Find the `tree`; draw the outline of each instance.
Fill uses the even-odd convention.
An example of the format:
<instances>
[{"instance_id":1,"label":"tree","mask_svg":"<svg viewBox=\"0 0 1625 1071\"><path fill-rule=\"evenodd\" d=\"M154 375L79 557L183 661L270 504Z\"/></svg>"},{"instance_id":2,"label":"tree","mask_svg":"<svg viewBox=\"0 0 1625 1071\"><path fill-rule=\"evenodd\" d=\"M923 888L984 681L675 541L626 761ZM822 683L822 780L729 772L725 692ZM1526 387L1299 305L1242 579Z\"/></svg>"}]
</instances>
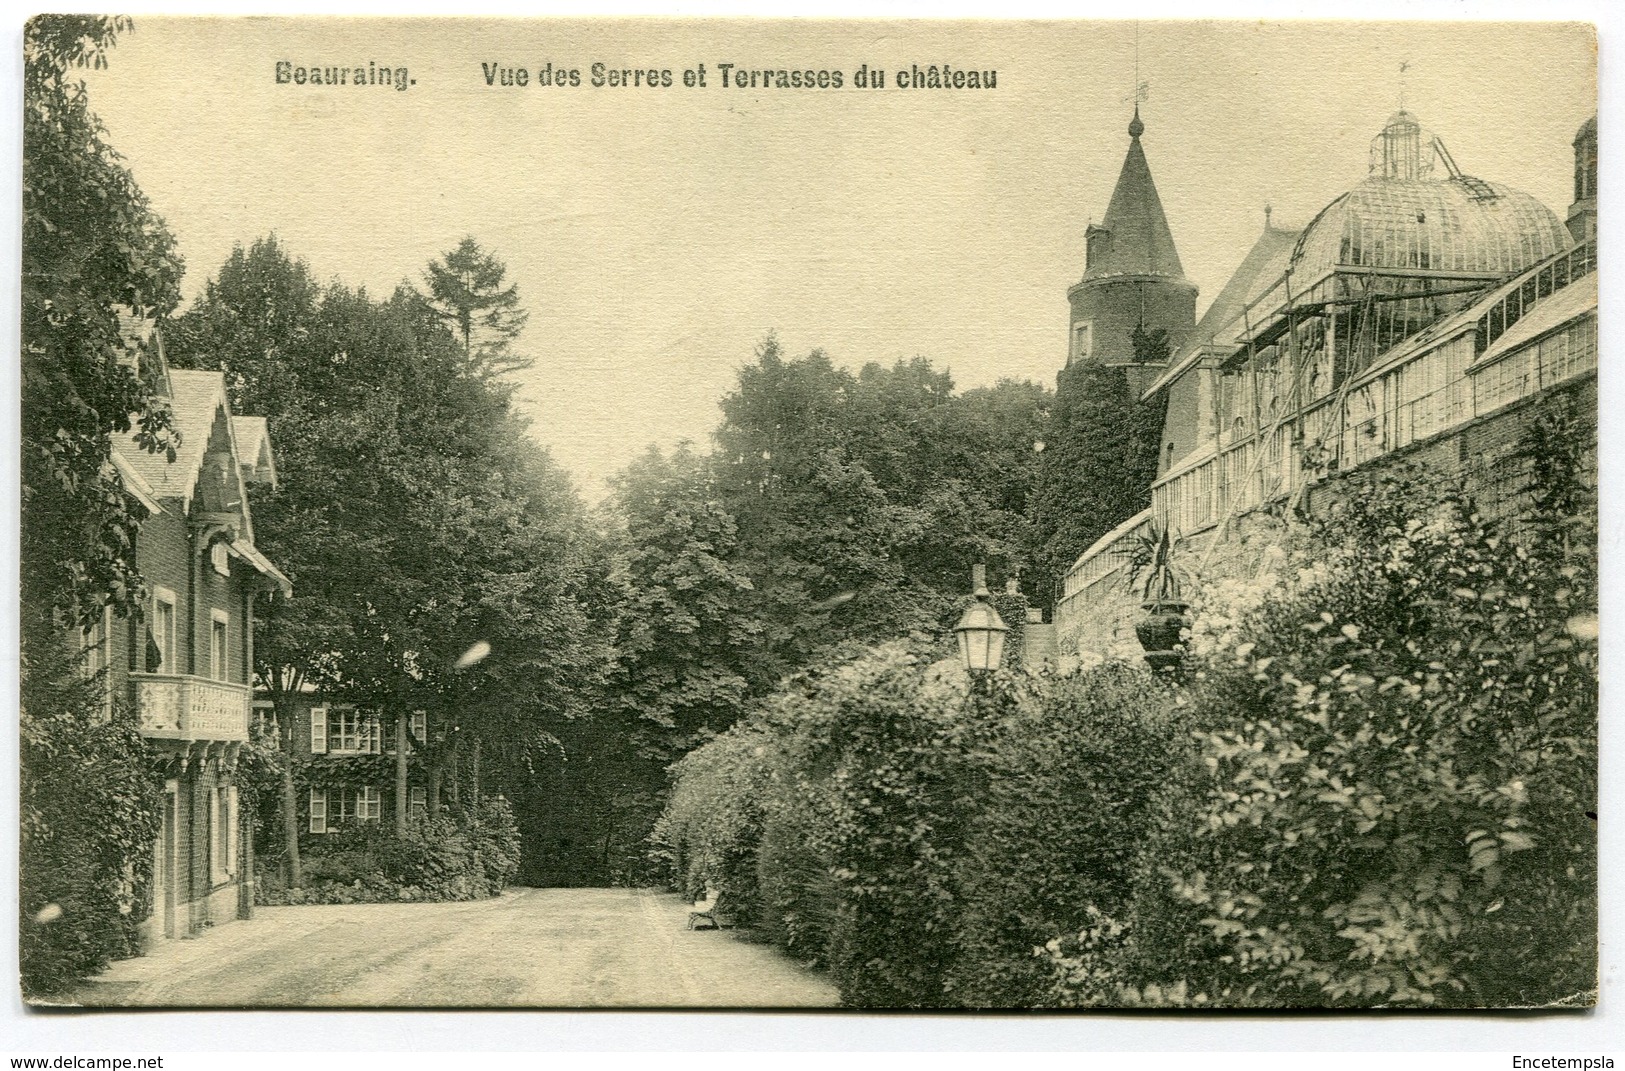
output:
<instances>
[{"instance_id":1,"label":"tree","mask_svg":"<svg viewBox=\"0 0 1625 1071\"><path fill-rule=\"evenodd\" d=\"M1157 458L1166 404L1164 396L1142 402L1130 388L1126 369L1084 359L1066 366L1058 375L1056 397L1037 482L1030 500L1033 548L1042 577L1035 594L1039 602L1052 603L1067 567L1094 542L1150 504L1150 487L1157 474ZM1169 350L1165 331L1147 331L1141 323L1131 335L1135 360L1144 364L1165 361Z\"/></svg>"},{"instance_id":2,"label":"tree","mask_svg":"<svg viewBox=\"0 0 1625 1071\"><path fill-rule=\"evenodd\" d=\"M740 564L753 582L756 611L764 625L770 681L804 665L822 649L847 641L870 642L920 631L937 634L953 623L974 562L987 561L1011 575L1029 570L1022 485L1035 464L1033 449L1048 401L1042 388L1008 382L963 396L954 394L952 378L920 357L888 368L871 363L854 376L817 351L800 360L787 360L771 335L740 375L737 389L725 397L714 462L719 496L740 527Z\"/></svg>"},{"instance_id":3,"label":"tree","mask_svg":"<svg viewBox=\"0 0 1625 1071\"><path fill-rule=\"evenodd\" d=\"M283 479L277 491L256 501L256 539L293 579L299 598L265 600L256 670L286 713L307 683L397 719L419 709L430 711L438 732L411 744L430 769L430 807L438 811L440 778L448 772L458 800L467 771L470 804L485 791L527 791L541 765L556 760L564 725L590 711L595 688L611 662L607 556L566 478L544 451L530 443L508 397L425 302L404 288L382 302L338 284L316 288L302 265L270 238L236 251L174 331L174 362L221 365L240 406L266 415ZM459 666L459 656L482 640L491 654L474 666Z\"/></svg>"},{"instance_id":4,"label":"tree","mask_svg":"<svg viewBox=\"0 0 1625 1071\"><path fill-rule=\"evenodd\" d=\"M111 436L132 434L144 449L173 451L176 444L167 407L125 358L129 351L121 330L120 311L159 318L175 307L182 266L171 236L104 137L81 80L71 78L71 69L104 65L118 34L132 28L128 18L46 15L29 20L25 33L22 319L22 604L30 614L74 616L86 623L99 619L104 602L123 612L138 606L143 586L134 562L134 537L145 512L125 490L111 462Z\"/></svg>"},{"instance_id":5,"label":"tree","mask_svg":"<svg viewBox=\"0 0 1625 1071\"><path fill-rule=\"evenodd\" d=\"M436 316L452 329L461 342L468 365L484 378L493 379L531 366L532 358L511 353L510 346L525 326L529 313L520 308L516 284L505 285L506 265L485 249L470 235L439 260L429 262L424 278L429 292L423 297Z\"/></svg>"},{"instance_id":6,"label":"tree","mask_svg":"<svg viewBox=\"0 0 1625 1071\"><path fill-rule=\"evenodd\" d=\"M789 360L770 334L722 402L723 418L712 455L650 453L623 472L610 508L621 536L627 595L617 639L618 665L608 685L621 719L588 728L617 727L619 747L632 743L646 757L641 776L622 758L616 776L657 796L667 764L730 728L786 678L829 652L911 635L941 636L961 609L972 563L989 560L1015 574L1026 568L1025 499L1038 454L1033 450L1050 396L1041 386L1008 382L957 396L951 377L922 358L847 372L820 352ZM657 809L623 795L623 818L648 828ZM600 746L599 770L608 766L613 747Z\"/></svg>"},{"instance_id":7,"label":"tree","mask_svg":"<svg viewBox=\"0 0 1625 1071\"><path fill-rule=\"evenodd\" d=\"M132 709L122 702L104 719L100 688L66 643L65 627L100 620L103 606L138 613L144 585L135 563L134 539L146 512L124 489L112 460L113 435L132 436L146 450L174 450L169 416L121 329L120 312L156 318L174 308L181 269L172 238L108 143L73 68L103 67L118 34L132 29L128 19L43 14L25 27L21 346L20 731L21 746L20 957L23 982L29 993L51 992L131 951L151 868L159 795Z\"/></svg>"},{"instance_id":8,"label":"tree","mask_svg":"<svg viewBox=\"0 0 1625 1071\"><path fill-rule=\"evenodd\" d=\"M763 629L744 601L754 586L735 561L738 544L737 524L718 501L701 460L683 446L667 458L652 449L618 478L614 507L624 527L627 598L617 642L619 662L612 682L621 703L636 722L631 740L663 766L738 719L749 694L761 687L752 665Z\"/></svg>"}]
</instances>

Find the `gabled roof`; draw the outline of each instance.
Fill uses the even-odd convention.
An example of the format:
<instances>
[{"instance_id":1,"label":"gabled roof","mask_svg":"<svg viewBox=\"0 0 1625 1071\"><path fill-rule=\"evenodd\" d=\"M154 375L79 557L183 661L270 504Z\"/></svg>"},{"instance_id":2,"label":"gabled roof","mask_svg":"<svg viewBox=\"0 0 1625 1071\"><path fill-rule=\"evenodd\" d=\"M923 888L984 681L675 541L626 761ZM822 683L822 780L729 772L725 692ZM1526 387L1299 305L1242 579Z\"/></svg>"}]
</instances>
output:
<instances>
[{"instance_id":1,"label":"gabled roof","mask_svg":"<svg viewBox=\"0 0 1625 1071\"><path fill-rule=\"evenodd\" d=\"M1262 294L1284 270L1288 259L1301 232L1266 226L1254 245L1199 321L1191 337L1207 342L1220 338L1226 328L1241 318L1243 309Z\"/></svg>"},{"instance_id":2,"label":"gabled roof","mask_svg":"<svg viewBox=\"0 0 1625 1071\"><path fill-rule=\"evenodd\" d=\"M274 456L272 452L266 419L262 417L233 415L231 419L233 427L233 433L239 452L239 463L245 480L257 483L266 483L275 488L277 479Z\"/></svg>"},{"instance_id":3,"label":"gabled roof","mask_svg":"<svg viewBox=\"0 0 1625 1071\"><path fill-rule=\"evenodd\" d=\"M1112 233L1098 256L1093 256L1084 275L1085 280L1118 275L1151 275L1183 279L1183 269L1138 134L1143 128L1136 109L1134 122L1130 125L1131 141L1104 220L1100 227Z\"/></svg>"},{"instance_id":4,"label":"gabled roof","mask_svg":"<svg viewBox=\"0 0 1625 1071\"><path fill-rule=\"evenodd\" d=\"M182 437L174 463L169 462L164 452L148 452L136 444L133 436L127 440L115 441L115 446L152 489L156 497L190 499L205 456L216 416L222 410L229 414L229 407L222 374L217 371L173 370L169 373L174 427Z\"/></svg>"},{"instance_id":5,"label":"gabled roof","mask_svg":"<svg viewBox=\"0 0 1625 1071\"><path fill-rule=\"evenodd\" d=\"M255 547L245 480L276 481L275 467L264 417L233 417L222 372L202 370L169 370L163 357L161 334L150 328L151 322L120 312L120 324L126 338L155 351L172 412L172 425L181 438L172 462L166 452L149 452L141 447L134 436L115 436L112 442L112 462L125 486L153 513L163 512L161 499L180 499L189 510L218 423L222 425L232 459L227 478L235 483L235 501L230 506L240 514L241 525L228 544L230 552L273 581L291 598L291 581Z\"/></svg>"},{"instance_id":6,"label":"gabled roof","mask_svg":"<svg viewBox=\"0 0 1625 1071\"><path fill-rule=\"evenodd\" d=\"M110 451L110 461L122 484L152 515L160 514L165 511L154 496L154 490L136 470L126 456L117 449Z\"/></svg>"},{"instance_id":7,"label":"gabled roof","mask_svg":"<svg viewBox=\"0 0 1625 1071\"><path fill-rule=\"evenodd\" d=\"M1148 398L1184 373L1210 346L1231 344L1238 327L1244 326L1243 312L1272 288L1284 273L1301 231L1273 228L1268 223L1246 256L1200 319L1192 333L1171 362L1168 369L1152 383L1142 396Z\"/></svg>"}]
</instances>

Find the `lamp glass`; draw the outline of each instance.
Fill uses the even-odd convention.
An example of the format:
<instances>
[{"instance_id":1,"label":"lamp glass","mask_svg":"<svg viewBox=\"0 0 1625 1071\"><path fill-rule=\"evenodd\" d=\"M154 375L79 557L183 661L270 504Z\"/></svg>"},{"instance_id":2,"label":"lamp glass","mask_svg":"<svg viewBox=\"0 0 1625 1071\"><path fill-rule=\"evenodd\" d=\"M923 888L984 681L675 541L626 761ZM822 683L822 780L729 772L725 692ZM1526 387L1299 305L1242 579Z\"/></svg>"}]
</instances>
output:
<instances>
[{"instance_id":1,"label":"lamp glass","mask_svg":"<svg viewBox=\"0 0 1625 1071\"><path fill-rule=\"evenodd\" d=\"M961 657L967 669L974 673L988 672L997 669L1002 659L1005 634L1008 630L995 609L986 602L979 601L964 612L955 630L959 640Z\"/></svg>"}]
</instances>

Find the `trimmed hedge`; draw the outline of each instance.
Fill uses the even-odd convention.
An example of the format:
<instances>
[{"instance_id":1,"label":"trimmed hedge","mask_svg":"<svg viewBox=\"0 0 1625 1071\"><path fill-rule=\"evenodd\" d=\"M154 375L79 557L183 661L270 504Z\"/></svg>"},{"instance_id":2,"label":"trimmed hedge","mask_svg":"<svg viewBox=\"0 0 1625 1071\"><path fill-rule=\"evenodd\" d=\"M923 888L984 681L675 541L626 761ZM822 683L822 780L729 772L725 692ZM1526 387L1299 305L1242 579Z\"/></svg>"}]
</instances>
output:
<instances>
[{"instance_id":1,"label":"trimmed hedge","mask_svg":"<svg viewBox=\"0 0 1625 1071\"><path fill-rule=\"evenodd\" d=\"M798 957L827 965L850 1007L1230 1007L1511 1006L1593 1002L1596 990L1597 626L1595 505L1575 474L1585 437L1560 418L1547 418L1531 434L1521 516L1492 524L1456 491L1396 471L1353 483L1341 509L1303 527L1282 571L1252 583L1211 584L1197 604L1185 681L1154 677L1137 665L1109 664L1067 678L1007 672L979 696L943 650L895 643L813 669L790 682L747 721L681 760L655 843L672 883L692 893L709 884L730 890L761 934Z\"/></svg>"},{"instance_id":2,"label":"trimmed hedge","mask_svg":"<svg viewBox=\"0 0 1625 1071\"><path fill-rule=\"evenodd\" d=\"M959 666L933 650L897 644L803 675L755 718L677 763L672 801L656 833L665 859L687 864L672 877L682 887L722 886L747 906L759 932L796 957L828 966L849 1005L876 1007L1017 1006L1039 1003L1048 986L1048 969L1033 949L1083 916L1083 903L1125 893L1128 849L1120 819L1153 791L1171 748L1164 686L1143 670L1115 664L1072 679L1006 678L996 696L973 695ZM1054 833L1035 845L1034 828Z\"/></svg>"}]
</instances>

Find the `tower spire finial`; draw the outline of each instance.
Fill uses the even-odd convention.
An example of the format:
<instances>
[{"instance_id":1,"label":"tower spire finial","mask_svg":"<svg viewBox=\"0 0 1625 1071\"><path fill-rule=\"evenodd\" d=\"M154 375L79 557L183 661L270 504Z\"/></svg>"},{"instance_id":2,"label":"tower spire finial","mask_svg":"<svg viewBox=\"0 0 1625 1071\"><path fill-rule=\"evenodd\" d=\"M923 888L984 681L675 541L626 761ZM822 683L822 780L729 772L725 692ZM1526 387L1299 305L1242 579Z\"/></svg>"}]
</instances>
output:
<instances>
[{"instance_id":1,"label":"tower spire finial","mask_svg":"<svg viewBox=\"0 0 1625 1071\"><path fill-rule=\"evenodd\" d=\"M1138 104L1149 100L1149 83L1140 78L1139 21L1135 19L1134 28L1135 32L1134 47L1134 84L1131 94L1124 98L1125 102L1132 101L1134 106L1134 114L1128 129L1131 138L1137 138L1143 133L1144 125L1139 115Z\"/></svg>"}]
</instances>

